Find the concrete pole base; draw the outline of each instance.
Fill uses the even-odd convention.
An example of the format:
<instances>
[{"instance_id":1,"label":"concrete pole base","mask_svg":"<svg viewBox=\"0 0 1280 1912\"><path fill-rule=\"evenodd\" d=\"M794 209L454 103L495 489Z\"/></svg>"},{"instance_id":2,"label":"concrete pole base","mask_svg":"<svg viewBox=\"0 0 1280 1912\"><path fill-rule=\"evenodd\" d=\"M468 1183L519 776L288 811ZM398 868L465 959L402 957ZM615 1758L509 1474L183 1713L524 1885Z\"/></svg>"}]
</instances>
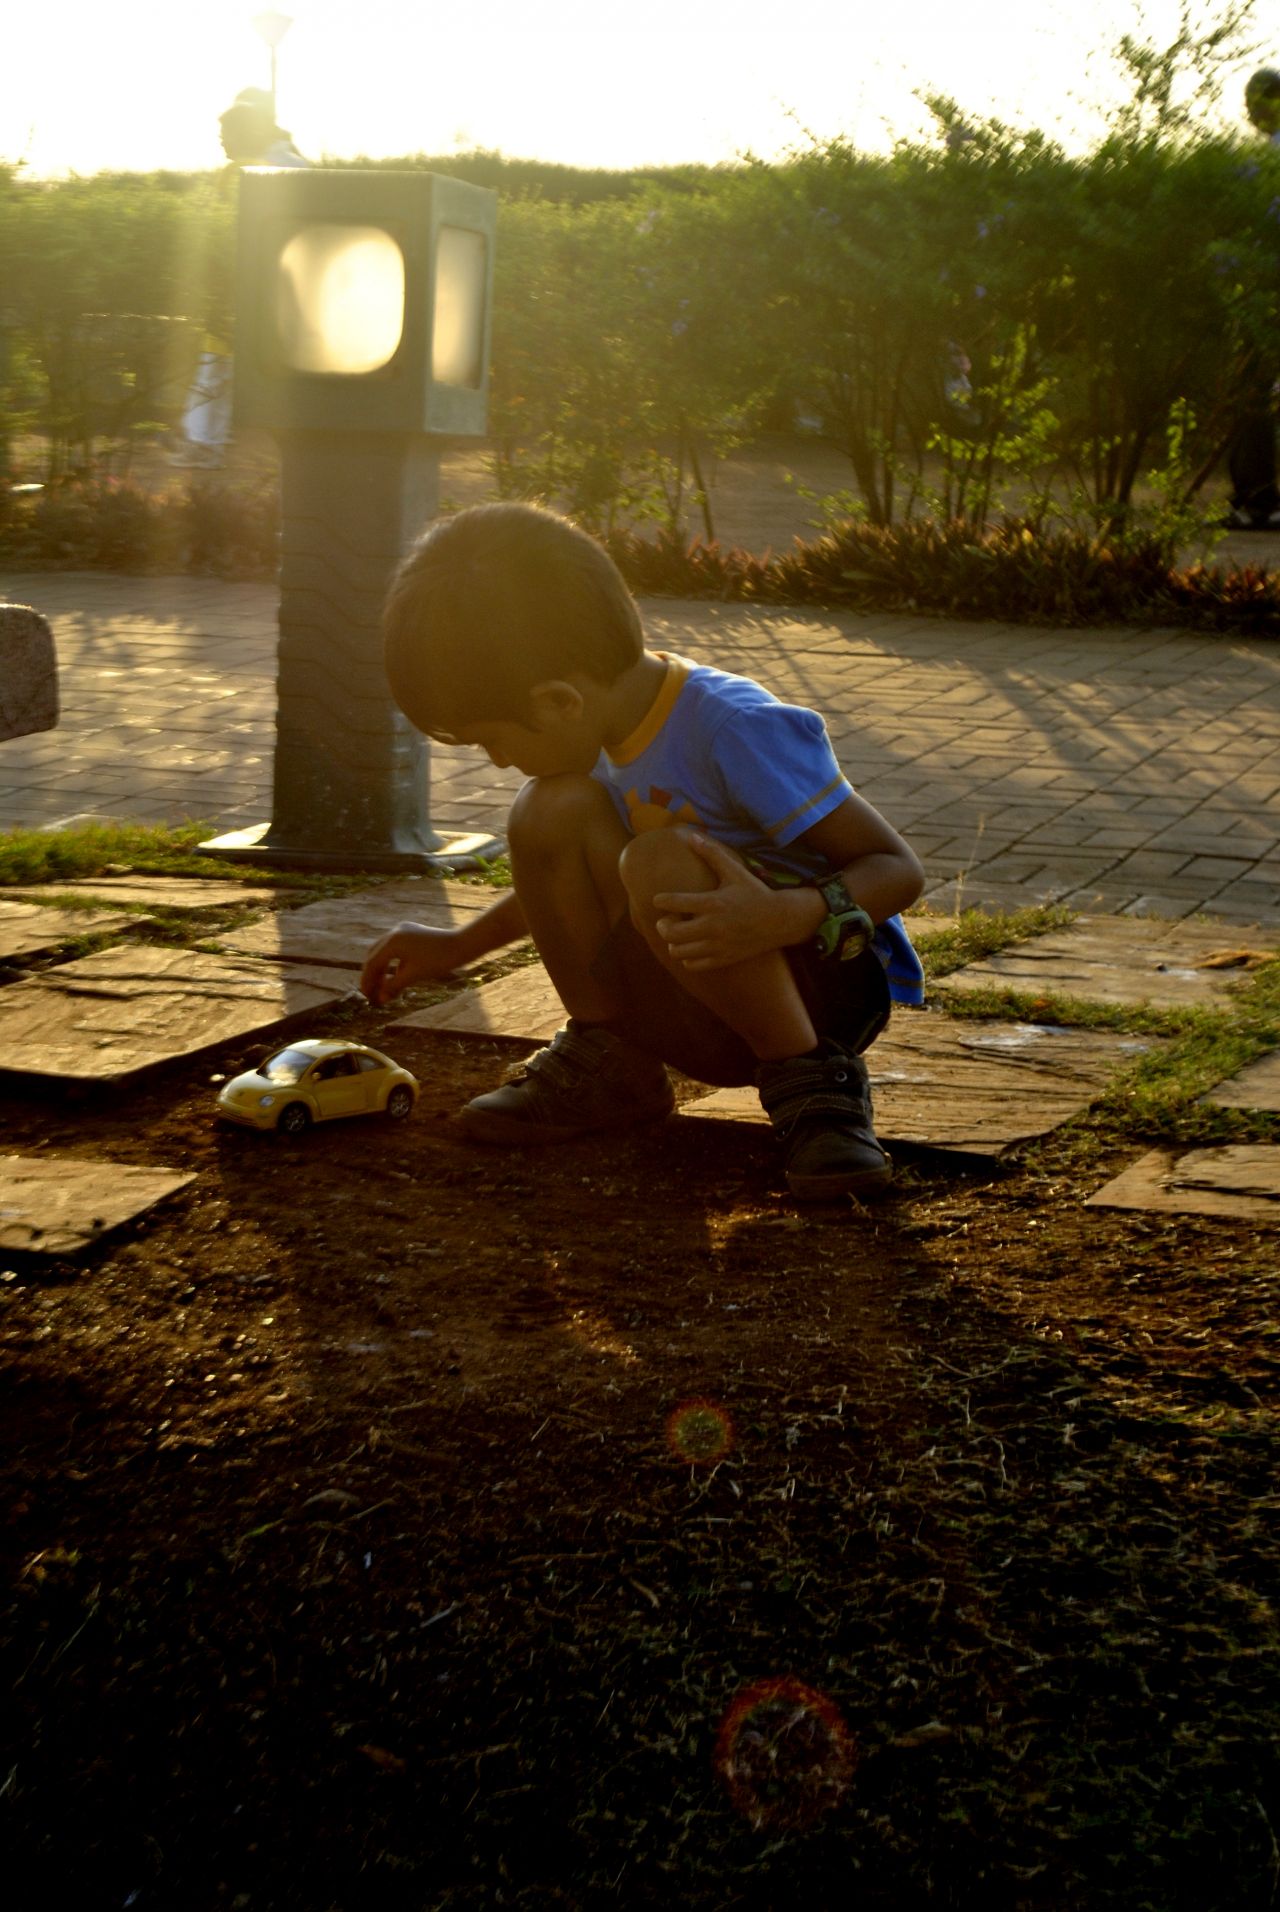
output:
<instances>
[{"instance_id":1,"label":"concrete pole base","mask_svg":"<svg viewBox=\"0 0 1280 1912\"><path fill-rule=\"evenodd\" d=\"M202 842L195 853L262 868L280 868L335 873L433 873L478 872L505 853L505 840L482 833L470 833L449 840L432 833L431 848L420 851L360 851L323 850L272 843L271 825L264 823Z\"/></svg>"}]
</instances>

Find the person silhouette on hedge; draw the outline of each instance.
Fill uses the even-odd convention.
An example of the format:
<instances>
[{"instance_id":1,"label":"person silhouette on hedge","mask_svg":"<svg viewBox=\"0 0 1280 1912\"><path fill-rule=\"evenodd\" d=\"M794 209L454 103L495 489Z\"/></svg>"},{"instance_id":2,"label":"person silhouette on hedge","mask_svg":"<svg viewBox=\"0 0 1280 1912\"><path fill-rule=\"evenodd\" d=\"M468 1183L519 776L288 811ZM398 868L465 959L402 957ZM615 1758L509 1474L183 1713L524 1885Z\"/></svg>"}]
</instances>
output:
<instances>
[{"instance_id":1,"label":"person silhouette on hedge","mask_svg":"<svg viewBox=\"0 0 1280 1912\"><path fill-rule=\"evenodd\" d=\"M675 1103L665 1064L707 1084L754 1085L782 1146L790 1192L804 1200L868 1192L889 1180L890 1164L873 1131L869 1075L861 1054L888 1024L891 1001L921 1002L924 975L898 914L921 894L922 867L899 833L847 782L818 713L782 703L754 681L647 648L636 604L605 548L567 520L528 505L494 503L434 520L392 582L384 619L386 676L401 711L428 736L482 749L495 765L525 772L508 821L514 888L455 931L402 923L369 950L359 986L373 1005L531 934L567 1014L567 1024L501 1086L470 1101L457 1118L468 1139L501 1147L546 1145L665 1118Z\"/></svg>"},{"instance_id":2,"label":"person silhouette on hedge","mask_svg":"<svg viewBox=\"0 0 1280 1912\"><path fill-rule=\"evenodd\" d=\"M1280 530L1280 488L1277 484L1275 386L1255 396L1234 429L1227 456L1232 491L1229 523L1235 529ZM1280 150L1280 70L1265 68L1252 75L1245 88L1246 111L1252 126L1276 148Z\"/></svg>"},{"instance_id":3,"label":"person silhouette on hedge","mask_svg":"<svg viewBox=\"0 0 1280 1912\"><path fill-rule=\"evenodd\" d=\"M269 93L259 88L244 88L230 107L222 114L219 121L221 142L228 160L239 166L307 167L311 164L295 145L290 134L276 124L274 104Z\"/></svg>"}]
</instances>

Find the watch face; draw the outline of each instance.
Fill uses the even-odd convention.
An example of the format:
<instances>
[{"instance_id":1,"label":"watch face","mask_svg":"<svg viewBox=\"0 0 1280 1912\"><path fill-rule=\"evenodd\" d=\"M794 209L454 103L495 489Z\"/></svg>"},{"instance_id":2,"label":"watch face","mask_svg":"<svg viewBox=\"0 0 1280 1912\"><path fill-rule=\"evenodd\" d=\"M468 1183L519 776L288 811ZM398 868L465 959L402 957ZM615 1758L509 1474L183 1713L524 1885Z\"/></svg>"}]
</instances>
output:
<instances>
[{"instance_id":1,"label":"watch face","mask_svg":"<svg viewBox=\"0 0 1280 1912\"><path fill-rule=\"evenodd\" d=\"M875 927L870 917L849 895L842 878L834 877L818 886L830 913L820 927L815 941L820 955L850 961L862 954L874 939Z\"/></svg>"},{"instance_id":2,"label":"watch face","mask_svg":"<svg viewBox=\"0 0 1280 1912\"><path fill-rule=\"evenodd\" d=\"M831 914L835 916L841 916L859 908L848 892L842 877L836 876L826 880L818 886Z\"/></svg>"}]
</instances>

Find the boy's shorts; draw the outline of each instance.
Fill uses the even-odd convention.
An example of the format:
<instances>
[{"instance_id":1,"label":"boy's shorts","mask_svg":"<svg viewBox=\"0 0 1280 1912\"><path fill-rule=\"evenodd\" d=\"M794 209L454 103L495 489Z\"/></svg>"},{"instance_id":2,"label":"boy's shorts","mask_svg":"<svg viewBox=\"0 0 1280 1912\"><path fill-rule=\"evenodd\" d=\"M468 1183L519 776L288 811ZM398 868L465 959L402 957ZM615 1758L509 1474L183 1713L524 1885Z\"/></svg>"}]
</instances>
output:
<instances>
[{"instance_id":1,"label":"boy's shorts","mask_svg":"<svg viewBox=\"0 0 1280 1912\"><path fill-rule=\"evenodd\" d=\"M717 1086L738 1086L754 1083L759 1062L747 1043L716 1014L683 989L675 977L664 967L626 914L612 930L592 967L592 974L628 1007L612 1026L629 1041L694 1080ZM832 1038L851 1053L862 1053L888 1024L891 1001L883 966L871 948L851 960L821 957L809 942L784 951L819 1038Z\"/></svg>"}]
</instances>

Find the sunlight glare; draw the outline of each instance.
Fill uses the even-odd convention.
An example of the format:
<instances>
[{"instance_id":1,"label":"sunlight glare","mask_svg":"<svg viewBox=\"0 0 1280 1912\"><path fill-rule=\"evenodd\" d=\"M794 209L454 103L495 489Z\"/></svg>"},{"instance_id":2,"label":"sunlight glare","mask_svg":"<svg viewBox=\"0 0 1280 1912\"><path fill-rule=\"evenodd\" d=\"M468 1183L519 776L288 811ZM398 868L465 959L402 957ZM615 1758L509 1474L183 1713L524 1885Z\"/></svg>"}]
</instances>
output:
<instances>
[{"instance_id":1,"label":"sunlight glare","mask_svg":"<svg viewBox=\"0 0 1280 1912\"><path fill-rule=\"evenodd\" d=\"M405 267L400 249L387 231L374 227L316 223L295 234L280 253L278 279L277 330L285 363L294 370L322 374L368 374L389 363L402 337L405 303Z\"/></svg>"},{"instance_id":2,"label":"sunlight glare","mask_svg":"<svg viewBox=\"0 0 1280 1912\"><path fill-rule=\"evenodd\" d=\"M1125 31L1163 43L1176 33L1181 0L1043 0L966 10L935 0L894 12L860 0L793 0L785 10L759 0L708 0L691 12L684 0L650 0L643 18L587 0L548 0L535 14L516 0L489 0L481 34L470 8L426 8L409 0L291 0L289 31L279 47L279 119L309 158L374 159L480 149L583 167L730 163L749 151L769 159L816 139L846 136L865 151L888 151L896 138L933 138L922 96L935 91L953 96L963 114L1037 127L1072 145L1072 127L1094 138L1118 84L1107 54ZM255 0L207 0L181 7L168 0L63 0L59 8L15 8L6 24L6 90L0 101L0 160L23 161L34 178L110 169L220 168L218 117L242 87L269 85L270 52L254 26ZM1228 82L1218 117L1224 130L1246 133L1242 81L1261 56L1255 53ZM1219 0L1191 0L1193 16L1213 18Z\"/></svg>"}]
</instances>

